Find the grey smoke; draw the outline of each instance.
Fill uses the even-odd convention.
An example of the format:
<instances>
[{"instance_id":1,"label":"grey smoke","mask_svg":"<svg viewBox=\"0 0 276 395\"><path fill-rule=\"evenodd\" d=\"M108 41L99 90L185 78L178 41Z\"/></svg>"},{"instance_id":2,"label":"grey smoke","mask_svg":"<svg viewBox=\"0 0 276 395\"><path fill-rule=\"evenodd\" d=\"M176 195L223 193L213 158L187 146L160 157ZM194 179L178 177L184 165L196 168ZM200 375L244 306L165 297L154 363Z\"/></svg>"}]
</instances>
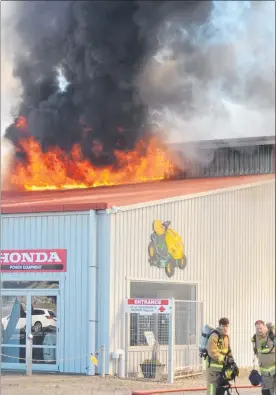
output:
<instances>
[{"instance_id":1,"label":"grey smoke","mask_svg":"<svg viewBox=\"0 0 276 395\"><path fill-rule=\"evenodd\" d=\"M176 16L167 20L160 28L160 48L155 57L150 59L141 78L142 94L151 109L151 118L160 128L168 131L168 141L177 141L206 140L271 135L275 134L275 2L269 1L228 1L224 2L216 1L213 5L212 13L207 22L198 28L183 25L182 20Z\"/></svg>"}]
</instances>

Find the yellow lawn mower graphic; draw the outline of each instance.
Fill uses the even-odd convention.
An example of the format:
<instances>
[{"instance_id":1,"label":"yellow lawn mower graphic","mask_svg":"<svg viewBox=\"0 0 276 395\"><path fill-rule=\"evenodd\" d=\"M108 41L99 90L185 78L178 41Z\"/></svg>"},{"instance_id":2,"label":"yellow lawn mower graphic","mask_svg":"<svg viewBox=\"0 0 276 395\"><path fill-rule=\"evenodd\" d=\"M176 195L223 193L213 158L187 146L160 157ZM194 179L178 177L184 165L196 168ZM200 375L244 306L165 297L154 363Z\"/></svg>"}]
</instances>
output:
<instances>
[{"instance_id":1,"label":"yellow lawn mower graphic","mask_svg":"<svg viewBox=\"0 0 276 395\"><path fill-rule=\"evenodd\" d=\"M171 223L169 220L163 223L159 220L155 220L153 223L153 232L151 236L151 240L148 247L149 257L149 262L151 266L156 266L160 268L165 268L165 271L168 277L172 277L175 271L175 267L182 269L186 268L187 261L186 257L184 253L184 244L181 238L177 232L169 227Z\"/></svg>"}]
</instances>

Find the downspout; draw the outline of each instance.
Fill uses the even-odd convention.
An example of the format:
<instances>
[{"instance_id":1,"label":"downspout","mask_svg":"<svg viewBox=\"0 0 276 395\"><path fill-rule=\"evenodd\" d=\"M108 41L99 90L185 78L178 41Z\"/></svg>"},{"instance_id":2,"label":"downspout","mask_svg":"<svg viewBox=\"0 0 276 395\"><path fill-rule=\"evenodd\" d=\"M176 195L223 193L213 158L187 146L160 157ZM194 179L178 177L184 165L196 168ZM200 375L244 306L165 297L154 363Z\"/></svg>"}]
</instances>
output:
<instances>
[{"instance_id":1,"label":"downspout","mask_svg":"<svg viewBox=\"0 0 276 395\"><path fill-rule=\"evenodd\" d=\"M89 256L88 279L88 339L87 372L88 376L95 375L95 366L91 360L91 356L96 354L96 302L97 286L96 282L97 274L96 248L97 230L96 215L95 211L91 210L89 212Z\"/></svg>"},{"instance_id":2,"label":"downspout","mask_svg":"<svg viewBox=\"0 0 276 395\"><path fill-rule=\"evenodd\" d=\"M105 210L99 210L96 212L97 222L97 232L96 236L97 254L96 258L97 262L97 309L96 313L97 325L97 341L96 346L99 350L103 345L105 349L105 374L111 374L112 369L110 355L110 307L111 303L110 290L110 284L111 280L110 275L111 271L110 267L111 261L111 214L115 214L121 210L117 207L113 207ZM99 356L99 363L97 371L98 375L102 373L102 363L101 356Z\"/></svg>"}]
</instances>

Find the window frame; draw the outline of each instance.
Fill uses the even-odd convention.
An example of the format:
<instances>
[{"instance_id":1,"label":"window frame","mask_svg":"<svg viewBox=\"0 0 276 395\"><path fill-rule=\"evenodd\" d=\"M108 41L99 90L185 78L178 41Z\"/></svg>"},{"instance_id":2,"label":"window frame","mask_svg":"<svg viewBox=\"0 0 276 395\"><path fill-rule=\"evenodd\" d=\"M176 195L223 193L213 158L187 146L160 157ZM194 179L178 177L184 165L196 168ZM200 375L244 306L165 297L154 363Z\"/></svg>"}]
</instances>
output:
<instances>
[{"instance_id":1,"label":"window frame","mask_svg":"<svg viewBox=\"0 0 276 395\"><path fill-rule=\"evenodd\" d=\"M21 278L19 279L2 279L1 282L2 291L17 291L21 290L36 291L51 290L55 291L61 289L61 280L59 279L41 279L35 280L33 279L29 280ZM30 285L34 285L36 284L42 285L44 284L48 286L40 287L30 287ZM50 286L53 285L57 285L53 287Z\"/></svg>"}]
</instances>

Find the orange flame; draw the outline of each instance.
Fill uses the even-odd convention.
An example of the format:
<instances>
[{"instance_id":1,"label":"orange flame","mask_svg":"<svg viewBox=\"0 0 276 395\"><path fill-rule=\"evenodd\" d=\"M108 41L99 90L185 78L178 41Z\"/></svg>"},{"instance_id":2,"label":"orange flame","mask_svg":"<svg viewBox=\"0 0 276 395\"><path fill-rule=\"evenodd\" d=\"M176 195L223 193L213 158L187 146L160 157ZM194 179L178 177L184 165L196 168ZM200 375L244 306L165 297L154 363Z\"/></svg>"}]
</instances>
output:
<instances>
[{"instance_id":1,"label":"orange flame","mask_svg":"<svg viewBox=\"0 0 276 395\"><path fill-rule=\"evenodd\" d=\"M26 131L27 127L27 121L25 117L21 116L17 119L15 126L19 129Z\"/></svg>"},{"instance_id":2,"label":"orange flame","mask_svg":"<svg viewBox=\"0 0 276 395\"><path fill-rule=\"evenodd\" d=\"M103 168L93 166L89 161L83 158L80 146L75 144L70 155L58 148L54 148L46 152L42 152L40 145L36 140L31 137L26 139L21 140L20 144L26 155L27 159L26 163L18 162L15 166L11 178L11 183L16 187L30 191L39 190L71 189L78 188L86 188L143 182L153 180L162 180L168 175L172 175L174 167L169 157L169 153L165 150L157 139L152 138L147 147L144 155L140 154L143 147L143 141L138 143L133 151L125 153L126 152L116 151L115 155L119 164L116 168L110 166Z\"/></svg>"}]
</instances>

